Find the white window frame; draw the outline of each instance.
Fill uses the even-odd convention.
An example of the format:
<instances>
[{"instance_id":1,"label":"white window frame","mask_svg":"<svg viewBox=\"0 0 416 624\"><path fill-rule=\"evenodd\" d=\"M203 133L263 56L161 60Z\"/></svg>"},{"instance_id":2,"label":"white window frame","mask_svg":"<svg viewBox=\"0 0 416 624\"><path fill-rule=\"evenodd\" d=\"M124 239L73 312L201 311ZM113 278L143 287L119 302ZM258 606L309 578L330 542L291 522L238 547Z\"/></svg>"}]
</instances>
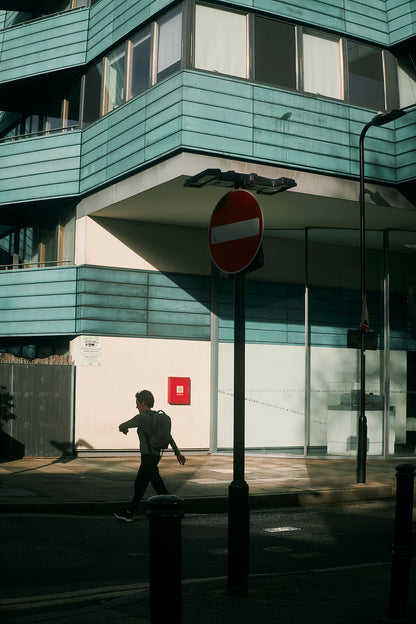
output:
<instances>
[{"instance_id":1,"label":"white window frame","mask_svg":"<svg viewBox=\"0 0 416 624\"><path fill-rule=\"evenodd\" d=\"M159 49L160 27L160 23L168 21L170 17L172 17L176 14L180 15L181 22L180 43L180 56L179 60L182 67L183 60L183 35L184 31L183 26L183 18L184 12L182 3L177 6L177 7L163 15L157 20L153 21L153 30L152 35L153 39L152 54L152 86L158 83L158 79Z\"/></svg>"},{"instance_id":2,"label":"white window frame","mask_svg":"<svg viewBox=\"0 0 416 624\"><path fill-rule=\"evenodd\" d=\"M345 74L343 37L337 35L333 35L309 29L301 29L301 43L300 67L302 78L302 90L306 93L333 99L340 101L345 100ZM339 90L339 96L334 95L307 88L307 80L310 78L306 76L307 71L305 69L305 36L314 37L317 39L326 40L337 44L338 50L338 72L339 80L338 84Z\"/></svg>"},{"instance_id":3,"label":"white window frame","mask_svg":"<svg viewBox=\"0 0 416 624\"><path fill-rule=\"evenodd\" d=\"M196 3L195 6L194 29L193 48L192 58L193 60L193 68L202 71L208 71L215 74L233 76L237 78L248 80L251 78L250 57L251 36L250 33L251 29L250 24L250 14L245 11L229 10L226 8L215 6L203 3ZM197 52L198 52L197 45L198 34L197 33L197 18L198 8L211 10L223 13L229 13L233 15L239 16L245 19L245 31L244 35L245 57L245 63L243 72L236 73L224 71L217 69L201 65L198 65ZM214 41L214 34L213 36L213 43Z\"/></svg>"}]
</instances>

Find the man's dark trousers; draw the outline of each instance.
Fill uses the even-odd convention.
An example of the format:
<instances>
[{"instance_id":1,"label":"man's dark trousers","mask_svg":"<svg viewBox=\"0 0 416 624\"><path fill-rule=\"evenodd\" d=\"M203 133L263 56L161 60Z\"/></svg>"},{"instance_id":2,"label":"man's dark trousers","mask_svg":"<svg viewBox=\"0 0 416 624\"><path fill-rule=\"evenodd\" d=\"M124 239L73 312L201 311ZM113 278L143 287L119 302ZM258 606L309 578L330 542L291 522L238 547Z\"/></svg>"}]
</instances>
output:
<instances>
[{"instance_id":1,"label":"man's dark trousers","mask_svg":"<svg viewBox=\"0 0 416 624\"><path fill-rule=\"evenodd\" d=\"M135 490L135 494L129 507L129 511L133 512L141 500L146 490L149 483L151 483L157 494L168 494L168 491L160 475L158 468L158 464L160 460L160 455L146 454L142 454L140 467L137 474L134 486Z\"/></svg>"}]
</instances>

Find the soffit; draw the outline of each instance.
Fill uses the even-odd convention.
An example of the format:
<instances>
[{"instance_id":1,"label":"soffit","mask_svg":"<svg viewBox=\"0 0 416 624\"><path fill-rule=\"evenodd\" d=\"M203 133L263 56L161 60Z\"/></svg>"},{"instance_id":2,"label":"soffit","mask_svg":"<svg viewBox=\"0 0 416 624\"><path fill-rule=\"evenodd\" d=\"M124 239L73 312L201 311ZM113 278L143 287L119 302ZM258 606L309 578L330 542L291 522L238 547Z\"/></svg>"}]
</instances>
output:
<instances>
[{"instance_id":1,"label":"soffit","mask_svg":"<svg viewBox=\"0 0 416 624\"><path fill-rule=\"evenodd\" d=\"M186 188L182 185L188 177L210 167L220 168L223 172L231 169L244 173L254 172L271 178L292 177L297 183L297 188L274 195L256 195L264 214L265 229L271 231L275 229L303 229L307 227L319 227L360 228L359 198L359 181L341 179L307 172L293 171L241 162L187 154L183 154L162 164L103 190L82 201L78 208L77 217L88 215L96 217L191 227L207 228L214 207L228 189L210 186L199 189ZM416 208L396 188L378 185L366 184L366 212L368 229L416 229Z\"/></svg>"}]
</instances>

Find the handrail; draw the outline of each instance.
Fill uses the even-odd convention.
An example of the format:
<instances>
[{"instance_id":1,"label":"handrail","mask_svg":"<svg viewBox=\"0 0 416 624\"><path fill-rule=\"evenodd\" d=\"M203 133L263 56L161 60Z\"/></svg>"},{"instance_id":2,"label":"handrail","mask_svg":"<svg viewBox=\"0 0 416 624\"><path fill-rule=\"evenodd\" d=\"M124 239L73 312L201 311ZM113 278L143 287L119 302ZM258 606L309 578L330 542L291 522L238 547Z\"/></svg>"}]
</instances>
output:
<instances>
[{"instance_id":1,"label":"handrail","mask_svg":"<svg viewBox=\"0 0 416 624\"><path fill-rule=\"evenodd\" d=\"M48 261L28 263L24 262L19 263L15 264L6 264L0 265L0 271L3 270L9 271L26 269L35 268L41 268L56 267L60 266L65 265L65 266L74 265L74 262L70 260L55 260L53 261Z\"/></svg>"},{"instance_id":2,"label":"handrail","mask_svg":"<svg viewBox=\"0 0 416 624\"><path fill-rule=\"evenodd\" d=\"M53 13L49 14L45 14L39 17L33 18L19 22L13 24L0 29L0 33L16 27L37 21L51 17L57 16L65 13L74 12L82 9L91 8L88 6L86 7L77 7L69 9L64 9L60 11Z\"/></svg>"},{"instance_id":3,"label":"handrail","mask_svg":"<svg viewBox=\"0 0 416 624\"><path fill-rule=\"evenodd\" d=\"M75 124L77 125L66 126L44 130L12 136L0 137L0 143L6 143L4 142L14 141L41 136L45 136L51 134L63 132L72 131L80 129L80 124Z\"/></svg>"}]
</instances>

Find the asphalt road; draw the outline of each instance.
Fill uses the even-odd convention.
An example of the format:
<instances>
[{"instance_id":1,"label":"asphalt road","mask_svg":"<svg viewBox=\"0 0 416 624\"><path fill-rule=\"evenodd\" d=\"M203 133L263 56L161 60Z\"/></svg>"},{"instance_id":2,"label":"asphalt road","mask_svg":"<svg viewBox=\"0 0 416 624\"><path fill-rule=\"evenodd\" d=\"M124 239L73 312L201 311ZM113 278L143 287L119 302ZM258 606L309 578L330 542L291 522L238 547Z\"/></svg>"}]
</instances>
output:
<instances>
[{"instance_id":1,"label":"asphalt road","mask_svg":"<svg viewBox=\"0 0 416 624\"><path fill-rule=\"evenodd\" d=\"M129 524L107 516L81 516L10 514L0 518L1 553L0 576L0 599L21 598L66 592L84 591L146 583L148 579L148 521L144 516ZM294 508L251 512L250 562L252 574L269 572L287 573L305 570L359 565L390 561L394 530L394 501L378 501L369 503L306 508ZM227 576L227 516L223 514L186 516L182 523L183 579Z\"/></svg>"}]
</instances>

